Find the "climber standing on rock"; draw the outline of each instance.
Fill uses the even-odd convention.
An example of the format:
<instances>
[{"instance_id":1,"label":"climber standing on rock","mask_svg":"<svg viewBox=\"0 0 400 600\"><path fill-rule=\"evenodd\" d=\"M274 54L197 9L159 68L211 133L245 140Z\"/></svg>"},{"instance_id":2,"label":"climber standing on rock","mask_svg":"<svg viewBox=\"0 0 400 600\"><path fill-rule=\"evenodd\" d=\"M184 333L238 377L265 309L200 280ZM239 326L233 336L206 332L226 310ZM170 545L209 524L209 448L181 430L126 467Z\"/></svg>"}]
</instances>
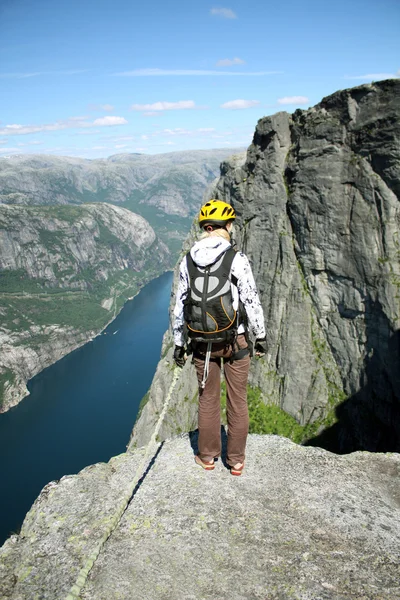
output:
<instances>
[{"instance_id":1,"label":"climber standing on rock","mask_svg":"<svg viewBox=\"0 0 400 600\"><path fill-rule=\"evenodd\" d=\"M174 358L177 365L181 367L185 364L185 344L188 340L192 352L199 385L199 400L198 419L199 437L198 442L199 454L194 458L197 464L207 470L213 470L215 459L221 455L220 390L221 366L223 362L227 394L227 416L228 428L227 461L232 475L241 475L244 467L246 443L249 423L247 401L247 383L253 344L250 339L255 339L254 350L257 357L266 354L266 338L263 312L249 262L244 254L233 249L231 241L233 222L236 217L233 207L221 200L210 200L200 209L199 224L204 233L180 263L180 272L176 303L174 311L175 320L173 329L175 345Z\"/></svg>"}]
</instances>

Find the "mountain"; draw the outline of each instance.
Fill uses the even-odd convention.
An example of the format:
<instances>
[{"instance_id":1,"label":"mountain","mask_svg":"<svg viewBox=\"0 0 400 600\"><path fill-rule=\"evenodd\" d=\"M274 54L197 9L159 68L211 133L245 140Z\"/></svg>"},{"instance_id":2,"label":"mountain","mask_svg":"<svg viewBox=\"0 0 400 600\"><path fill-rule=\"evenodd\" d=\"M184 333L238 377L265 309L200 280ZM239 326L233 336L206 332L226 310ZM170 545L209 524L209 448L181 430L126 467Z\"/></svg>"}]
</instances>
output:
<instances>
[{"instance_id":1,"label":"mountain","mask_svg":"<svg viewBox=\"0 0 400 600\"><path fill-rule=\"evenodd\" d=\"M77 158L40 155L18 155L0 159L0 203L21 205L74 204L105 202L119 205L145 217L174 254L178 252L189 229L193 218L200 205L205 189L219 174L220 163L237 150L233 149L215 149L168 153L159 155L121 154L104 159L88 160Z\"/></svg>"},{"instance_id":2,"label":"mountain","mask_svg":"<svg viewBox=\"0 0 400 600\"><path fill-rule=\"evenodd\" d=\"M219 171L220 161L232 153L232 149L168 153L160 155L121 154L98 160L38 155L21 155L0 159L0 312L2 319L0 330L0 411L6 410L18 402L27 394L26 383L31 377L95 335L114 317L128 298L134 296L146 282L170 268L174 264L208 184L214 180Z\"/></svg>"},{"instance_id":3,"label":"mountain","mask_svg":"<svg viewBox=\"0 0 400 600\"><path fill-rule=\"evenodd\" d=\"M359 449L378 451L400 451L400 259L400 82L397 78L337 92L309 110L298 110L292 115L283 112L260 120L247 154L225 162L221 168L221 177L209 195L230 202L237 212L236 237L238 245L250 258L264 309L269 350L264 360L252 360L249 401L252 431L267 433L284 433L297 441L320 445L334 451L347 452ZM193 368L188 360L159 435L161 439L196 428L197 386ZM165 337L164 354L133 432L133 440L139 447L148 440L171 378L172 340L170 333ZM186 247L195 237L194 229Z\"/></svg>"},{"instance_id":4,"label":"mountain","mask_svg":"<svg viewBox=\"0 0 400 600\"><path fill-rule=\"evenodd\" d=\"M247 469L241 478L234 478L219 460L213 473L205 472L193 462L196 439L187 435L155 446L144 461L145 448L117 456L109 462L90 466L77 475L67 476L46 486L27 515L19 535L13 535L0 550L0 585L3 600L66 599L96 600L123 599L175 600L203 599L242 600L246 598L277 600L298 599L344 600L350 598L374 600L393 600L400 595L399 541L400 537L400 456L364 453L340 456L315 448L303 448L279 436L249 436ZM132 494L131 487L143 471L144 475Z\"/></svg>"},{"instance_id":5,"label":"mountain","mask_svg":"<svg viewBox=\"0 0 400 600\"><path fill-rule=\"evenodd\" d=\"M172 267L171 254L144 218L120 207L103 203L98 204L47 206L0 205L0 312L1 316L0 335L0 412L10 408L27 394L26 382L37 373L98 334L117 314L127 299L136 295L142 286Z\"/></svg>"}]
</instances>

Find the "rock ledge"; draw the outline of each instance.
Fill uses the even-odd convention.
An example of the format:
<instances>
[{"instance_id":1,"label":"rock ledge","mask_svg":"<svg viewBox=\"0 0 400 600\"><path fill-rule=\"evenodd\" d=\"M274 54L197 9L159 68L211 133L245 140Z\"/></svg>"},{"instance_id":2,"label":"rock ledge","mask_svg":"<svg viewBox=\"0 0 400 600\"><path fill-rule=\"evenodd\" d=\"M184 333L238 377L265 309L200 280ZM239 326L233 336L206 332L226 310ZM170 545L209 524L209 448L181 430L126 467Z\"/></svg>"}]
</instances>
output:
<instances>
[{"instance_id":1,"label":"rock ledge","mask_svg":"<svg viewBox=\"0 0 400 600\"><path fill-rule=\"evenodd\" d=\"M400 455L358 452L350 455L338 456L317 448L306 448L276 436L249 436L246 470L241 478L232 478L220 459L214 472L205 472L193 463L196 437L185 435L161 444L151 467L128 507L118 527L107 541L81 594L82 600L127 599L135 598L158 600L170 598L186 600L211 599L233 600L258 599L391 599L400 598ZM112 458L109 463L92 465L77 475L64 477L60 482L46 486L25 519L20 535L11 537L0 551L0 587L3 599L16 600L65 598L86 559L97 543L120 502L143 456L144 448Z\"/></svg>"}]
</instances>

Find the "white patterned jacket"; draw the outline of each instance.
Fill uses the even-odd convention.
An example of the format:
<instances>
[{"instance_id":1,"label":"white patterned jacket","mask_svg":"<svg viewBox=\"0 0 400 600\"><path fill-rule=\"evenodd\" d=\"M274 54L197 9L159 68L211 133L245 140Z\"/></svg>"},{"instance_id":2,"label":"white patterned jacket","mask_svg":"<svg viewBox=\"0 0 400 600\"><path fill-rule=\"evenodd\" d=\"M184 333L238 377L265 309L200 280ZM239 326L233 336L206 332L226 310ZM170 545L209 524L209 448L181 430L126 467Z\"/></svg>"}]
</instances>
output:
<instances>
[{"instance_id":1,"label":"white patterned jacket","mask_svg":"<svg viewBox=\"0 0 400 600\"><path fill-rule=\"evenodd\" d=\"M237 285L231 284L233 307L237 312L240 299L246 312L248 320L248 329L250 336L254 339L262 339L266 336L264 321L264 316L250 264L246 256L242 252L237 252L233 260L231 271L231 275L237 279ZM202 268L214 263L225 251L231 247L230 243L221 238L210 236L195 243L190 251L195 264ZM184 326L183 305L189 286L189 277L186 256L180 263L179 281L176 302L174 310L174 317L173 332L175 345L184 347ZM238 333L244 333L244 326L239 324Z\"/></svg>"}]
</instances>

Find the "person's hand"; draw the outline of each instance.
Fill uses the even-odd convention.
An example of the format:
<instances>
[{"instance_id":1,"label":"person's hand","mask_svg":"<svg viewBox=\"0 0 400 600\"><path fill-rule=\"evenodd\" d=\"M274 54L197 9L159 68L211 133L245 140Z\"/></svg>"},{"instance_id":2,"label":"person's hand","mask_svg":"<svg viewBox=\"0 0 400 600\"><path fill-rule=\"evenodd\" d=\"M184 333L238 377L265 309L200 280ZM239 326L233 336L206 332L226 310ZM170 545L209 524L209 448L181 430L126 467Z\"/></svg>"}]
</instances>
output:
<instances>
[{"instance_id":1,"label":"person's hand","mask_svg":"<svg viewBox=\"0 0 400 600\"><path fill-rule=\"evenodd\" d=\"M174 361L177 366L182 368L184 366L185 362L185 351L184 347L180 346L175 346L173 357Z\"/></svg>"},{"instance_id":2,"label":"person's hand","mask_svg":"<svg viewBox=\"0 0 400 600\"><path fill-rule=\"evenodd\" d=\"M254 347L255 355L259 357L263 356L266 354L267 350L267 345L266 338L261 338L263 339L256 339Z\"/></svg>"}]
</instances>

